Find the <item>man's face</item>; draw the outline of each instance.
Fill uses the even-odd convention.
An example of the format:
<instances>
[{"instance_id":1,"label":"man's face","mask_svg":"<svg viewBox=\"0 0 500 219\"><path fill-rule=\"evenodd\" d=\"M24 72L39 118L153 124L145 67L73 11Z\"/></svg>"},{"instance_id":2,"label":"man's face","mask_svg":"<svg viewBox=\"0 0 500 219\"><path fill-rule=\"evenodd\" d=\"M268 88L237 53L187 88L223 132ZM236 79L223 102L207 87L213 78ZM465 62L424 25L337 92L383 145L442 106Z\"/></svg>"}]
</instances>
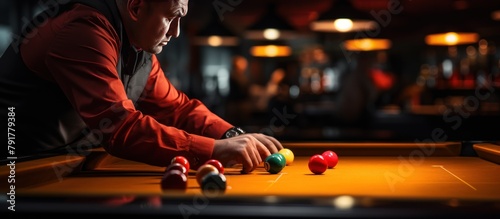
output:
<instances>
[{"instance_id":1,"label":"man's face","mask_svg":"<svg viewBox=\"0 0 500 219\"><path fill-rule=\"evenodd\" d=\"M180 33L180 19L187 14L188 8L188 0L146 0L143 5L143 9L139 12L137 21L135 23L131 40L134 45L147 52L157 54L162 51L162 47L166 45L172 37L178 37Z\"/></svg>"}]
</instances>

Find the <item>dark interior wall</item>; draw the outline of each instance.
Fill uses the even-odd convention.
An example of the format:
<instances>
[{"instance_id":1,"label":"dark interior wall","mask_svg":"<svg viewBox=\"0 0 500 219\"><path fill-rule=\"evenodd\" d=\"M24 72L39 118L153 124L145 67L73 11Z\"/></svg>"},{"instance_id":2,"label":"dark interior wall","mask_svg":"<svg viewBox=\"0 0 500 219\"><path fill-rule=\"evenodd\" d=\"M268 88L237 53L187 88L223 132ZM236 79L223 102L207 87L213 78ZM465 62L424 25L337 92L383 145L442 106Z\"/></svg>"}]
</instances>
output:
<instances>
[{"instance_id":1,"label":"dark interior wall","mask_svg":"<svg viewBox=\"0 0 500 219\"><path fill-rule=\"evenodd\" d=\"M286 126L289 132L282 135L282 139L324 138L335 139L410 139L427 134L436 127L447 127L451 136L457 138L466 137L470 139L495 138L493 131L482 127L497 124L500 113L463 118L464 122L460 129L452 130L441 114L429 116L411 115L395 98L402 95L416 84L422 65L429 64L439 66L446 57L446 47L426 46L424 39L426 34L438 31L445 31L451 28L468 29L472 28L493 45L500 45L500 21L493 21L490 16L491 11L500 9L500 1L468 1L471 7L466 10L457 10L450 6L455 1L402 1L405 5L404 13L392 15L390 22L383 26L377 36L392 39L392 47L387 53L391 70L396 76L397 80L389 96L392 100L384 100L379 103L392 104L401 107L399 113L393 117L377 114L361 115L362 120L355 123L347 123L337 116L332 115L336 111L324 106L336 105L336 95L310 95L288 100L287 105L272 105L279 108L270 108L266 111L253 113L246 123L239 125L263 129L277 116L273 109L284 112L283 106L291 106L286 109L298 116ZM241 1L241 4L232 6L216 19L240 38L239 45L216 49L193 44L193 38L214 19L215 2L230 4L225 0L203 1L190 0L188 14L182 21L181 34L179 38L173 40L158 56L166 75L178 88L194 98L198 98L220 116L226 118L226 104L223 80L228 80L224 72L230 72L230 62L232 55L244 55L250 62L249 79L260 85L265 85L276 68L284 66L288 68L288 78L293 86L299 83L301 71L301 53L307 48L313 45L321 45L332 60L332 67L341 67L347 64L345 55L339 46L342 41L354 36L334 33L316 33L307 29L307 22L315 17L311 10L326 9L319 3L327 0L305 3L300 1L272 1L280 4L276 12L292 23L302 37L286 41L292 48L293 52L291 56L283 58L260 58L252 57L249 51L256 41L245 38L244 30L264 14L270 1L259 0L251 1ZM51 1L9 0L0 2L0 50L3 51L10 42L10 37L26 24L26 21ZM460 93L452 88L438 93L426 92L427 97L432 95L469 97L474 93ZM306 135L295 130L318 128L317 133L330 133L331 128L341 130L335 135ZM314 113L309 115L307 111L295 110L305 106L304 102L317 104L312 107ZM360 6L367 11L376 3L384 0L377 0ZM467 46L459 46L459 54L466 54ZM379 12L386 6L381 3L374 11ZM500 49L493 56L498 63ZM358 66L369 65L370 63L358 62ZM352 75L351 68L344 76ZM345 93L360 92L355 89ZM367 104L366 100L356 100L362 103ZM470 46L478 47L478 43ZM356 101L354 97L349 103ZM379 105L381 109L387 106ZM366 114L371 111L361 111ZM214 65L219 69L213 70ZM223 72L215 74L210 72ZM498 93L496 88L494 94Z\"/></svg>"}]
</instances>

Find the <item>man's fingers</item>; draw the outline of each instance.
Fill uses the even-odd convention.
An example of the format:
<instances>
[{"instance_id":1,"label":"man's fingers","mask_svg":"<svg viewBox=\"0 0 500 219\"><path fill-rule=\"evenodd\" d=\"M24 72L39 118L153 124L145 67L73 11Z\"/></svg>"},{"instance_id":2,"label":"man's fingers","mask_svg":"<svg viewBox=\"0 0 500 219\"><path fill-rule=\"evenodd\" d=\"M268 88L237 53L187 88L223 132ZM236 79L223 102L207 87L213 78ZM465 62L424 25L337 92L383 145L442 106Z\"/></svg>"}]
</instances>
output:
<instances>
[{"instance_id":1,"label":"man's fingers","mask_svg":"<svg viewBox=\"0 0 500 219\"><path fill-rule=\"evenodd\" d=\"M271 154L279 152L279 150L283 149L283 147L279 141L273 137L272 136L268 136L264 134L259 134L256 138L267 147Z\"/></svg>"},{"instance_id":2,"label":"man's fingers","mask_svg":"<svg viewBox=\"0 0 500 219\"><path fill-rule=\"evenodd\" d=\"M258 142L256 146L257 146L257 150L259 151L259 154L262 159L264 159L269 156L271 155L271 153L267 147L263 144L259 142Z\"/></svg>"},{"instance_id":3,"label":"man's fingers","mask_svg":"<svg viewBox=\"0 0 500 219\"><path fill-rule=\"evenodd\" d=\"M258 165L260 162L260 157L256 148L255 143L256 143L254 140L253 142L249 142L249 144L246 148L250 158L251 158L252 164L250 171L250 172L254 170Z\"/></svg>"},{"instance_id":4,"label":"man's fingers","mask_svg":"<svg viewBox=\"0 0 500 219\"><path fill-rule=\"evenodd\" d=\"M251 172L253 165L252 159L251 159L250 155L247 150L243 150L241 155L242 157L242 161L243 167L241 172L243 173L247 173Z\"/></svg>"},{"instance_id":5,"label":"man's fingers","mask_svg":"<svg viewBox=\"0 0 500 219\"><path fill-rule=\"evenodd\" d=\"M284 148L280 142L276 139L273 137L268 137L269 140L273 142L278 151Z\"/></svg>"}]
</instances>

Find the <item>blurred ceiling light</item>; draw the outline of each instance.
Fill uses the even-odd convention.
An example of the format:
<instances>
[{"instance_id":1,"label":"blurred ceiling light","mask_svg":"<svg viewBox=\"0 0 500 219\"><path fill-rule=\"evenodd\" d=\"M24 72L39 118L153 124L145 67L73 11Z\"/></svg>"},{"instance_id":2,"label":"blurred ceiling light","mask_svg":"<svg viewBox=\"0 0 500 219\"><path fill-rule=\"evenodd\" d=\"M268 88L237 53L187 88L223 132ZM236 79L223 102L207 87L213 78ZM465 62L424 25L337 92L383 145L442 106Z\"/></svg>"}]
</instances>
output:
<instances>
[{"instance_id":1,"label":"blurred ceiling light","mask_svg":"<svg viewBox=\"0 0 500 219\"><path fill-rule=\"evenodd\" d=\"M343 18L339 18L341 19L336 19L333 24L335 28L336 29L341 32L346 32L352 30L353 26L353 23L351 19Z\"/></svg>"},{"instance_id":2,"label":"blurred ceiling light","mask_svg":"<svg viewBox=\"0 0 500 219\"><path fill-rule=\"evenodd\" d=\"M351 209L355 206L356 202L356 201L354 198L354 197L347 195L342 195L333 199L333 206L339 209L345 210L346 209Z\"/></svg>"},{"instance_id":3,"label":"blurred ceiling light","mask_svg":"<svg viewBox=\"0 0 500 219\"><path fill-rule=\"evenodd\" d=\"M239 41L237 37L231 36L225 36L213 35L211 36L198 36L194 37L193 42L195 45L208 46L216 47L223 46L237 46Z\"/></svg>"},{"instance_id":4,"label":"blurred ceiling light","mask_svg":"<svg viewBox=\"0 0 500 219\"><path fill-rule=\"evenodd\" d=\"M358 10L353 6L350 0L336 0L329 10L321 14L319 18L315 21L311 22L310 28L314 31L323 32L352 32L370 30L377 28L377 24L368 14Z\"/></svg>"},{"instance_id":5,"label":"blurred ceiling light","mask_svg":"<svg viewBox=\"0 0 500 219\"><path fill-rule=\"evenodd\" d=\"M464 10L469 8L470 6L469 7L469 2L466 0L454 0L452 3L452 5L455 9L460 10Z\"/></svg>"},{"instance_id":6,"label":"blurred ceiling light","mask_svg":"<svg viewBox=\"0 0 500 219\"><path fill-rule=\"evenodd\" d=\"M253 56L258 57L282 57L289 56L293 53L290 47L285 45L256 45L258 46L253 46L250 51Z\"/></svg>"},{"instance_id":7,"label":"blurred ceiling light","mask_svg":"<svg viewBox=\"0 0 500 219\"><path fill-rule=\"evenodd\" d=\"M287 21L277 14L276 5L271 3L266 12L261 18L247 29L245 35L246 38L254 40L266 40L289 39L296 37L296 31Z\"/></svg>"},{"instance_id":8,"label":"blurred ceiling light","mask_svg":"<svg viewBox=\"0 0 500 219\"><path fill-rule=\"evenodd\" d=\"M385 50L390 49L392 44L390 40L388 39L381 39L367 38L364 38L360 39L356 39L348 40L344 41L344 47L346 50L353 51L368 51L381 50Z\"/></svg>"},{"instance_id":9,"label":"blurred ceiling light","mask_svg":"<svg viewBox=\"0 0 500 219\"><path fill-rule=\"evenodd\" d=\"M280 31L278 29L272 28L268 28L264 30L263 33L264 38L270 40L275 40L279 38L280 36Z\"/></svg>"},{"instance_id":10,"label":"blurred ceiling light","mask_svg":"<svg viewBox=\"0 0 500 219\"><path fill-rule=\"evenodd\" d=\"M223 46L236 46L239 42L239 38L235 35L229 30L228 30L224 24L219 21L217 14L212 14L210 21L193 39L193 45L208 46L216 47Z\"/></svg>"},{"instance_id":11,"label":"blurred ceiling light","mask_svg":"<svg viewBox=\"0 0 500 219\"><path fill-rule=\"evenodd\" d=\"M425 37L425 41L427 45L446 46L451 46L465 44L470 44L478 42L479 38L479 34L470 32L448 32L446 33L442 33L430 34Z\"/></svg>"},{"instance_id":12,"label":"blurred ceiling light","mask_svg":"<svg viewBox=\"0 0 500 219\"><path fill-rule=\"evenodd\" d=\"M496 10L491 13L491 17L493 20L500 21L500 10Z\"/></svg>"}]
</instances>

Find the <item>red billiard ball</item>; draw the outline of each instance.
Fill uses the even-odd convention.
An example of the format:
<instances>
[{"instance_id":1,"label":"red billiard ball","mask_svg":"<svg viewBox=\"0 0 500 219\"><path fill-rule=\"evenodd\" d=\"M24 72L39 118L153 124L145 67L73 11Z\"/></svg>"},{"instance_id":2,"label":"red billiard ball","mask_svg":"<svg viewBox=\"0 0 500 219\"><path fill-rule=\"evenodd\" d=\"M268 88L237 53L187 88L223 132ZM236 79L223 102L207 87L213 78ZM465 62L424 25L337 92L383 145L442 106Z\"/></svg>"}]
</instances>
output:
<instances>
[{"instance_id":1,"label":"red billiard ball","mask_svg":"<svg viewBox=\"0 0 500 219\"><path fill-rule=\"evenodd\" d=\"M206 162L204 163L206 164L210 164L214 166L218 169L219 173L224 174L224 168L221 162L215 159L211 159Z\"/></svg>"},{"instance_id":2,"label":"red billiard ball","mask_svg":"<svg viewBox=\"0 0 500 219\"><path fill-rule=\"evenodd\" d=\"M171 164L174 163L178 163L183 164L187 171L191 170L190 169L190 164L189 162L185 157L181 156L177 156L175 157L171 160Z\"/></svg>"},{"instance_id":3,"label":"red billiard ball","mask_svg":"<svg viewBox=\"0 0 500 219\"><path fill-rule=\"evenodd\" d=\"M327 161L326 160L322 155L318 154L311 156L308 163L308 166L311 172L312 172L315 174L321 174L325 172L328 167Z\"/></svg>"},{"instance_id":4,"label":"red billiard ball","mask_svg":"<svg viewBox=\"0 0 500 219\"><path fill-rule=\"evenodd\" d=\"M173 169L178 170L185 174L187 174L188 170L185 167L185 166L180 163L174 163L170 164L167 168L166 171L173 170Z\"/></svg>"},{"instance_id":5,"label":"red billiard ball","mask_svg":"<svg viewBox=\"0 0 500 219\"><path fill-rule=\"evenodd\" d=\"M175 169L173 170L166 171L161 180L161 187L162 191L173 190L175 190L182 191L187 189L187 176L183 173L180 171Z\"/></svg>"},{"instance_id":6,"label":"red billiard ball","mask_svg":"<svg viewBox=\"0 0 500 219\"><path fill-rule=\"evenodd\" d=\"M338 161L338 157L336 153L330 150L328 150L324 152L323 151L322 156L326 159L328 166L328 168L331 169L335 167L337 165Z\"/></svg>"}]
</instances>

